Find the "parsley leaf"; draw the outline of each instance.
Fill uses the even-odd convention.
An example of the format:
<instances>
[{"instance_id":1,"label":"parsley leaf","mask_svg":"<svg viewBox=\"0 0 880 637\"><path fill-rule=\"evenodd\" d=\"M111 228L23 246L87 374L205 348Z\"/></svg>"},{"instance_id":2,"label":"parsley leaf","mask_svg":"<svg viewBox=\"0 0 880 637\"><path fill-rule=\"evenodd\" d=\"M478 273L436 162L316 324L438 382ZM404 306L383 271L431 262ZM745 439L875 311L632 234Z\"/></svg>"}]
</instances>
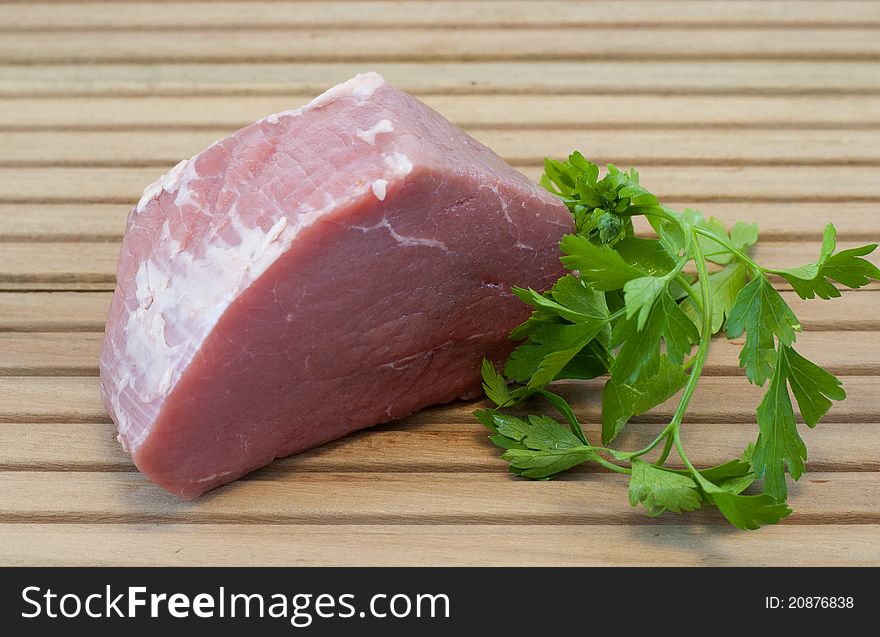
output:
<instances>
[{"instance_id":1,"label":"parsley leaf","mask_svg":"<svg viewBox=\"0 0 880 637\"><path fill-rule=\"evenodd\" d=\"M746 331L746 339L739 358L741 366L745 368L746 374L752 383L762 387L771 374L775 349L774 336L784 345L791 345L795 339L795 332L802 328L795 315L765 276L761 274L745 286L739 293L727 319L727 338L736 338Z\"/></svg>"},{"instance_id":2,"label":"parsley leaf","mask_svg":"<svg viewBox=\"0 0 880 637\"><path fill-rule=\"evenodd\" d=\"M676 265L676 261L670 255L661 241L653 239L647 239L636 237L628 237L616 245L614 249L626 262L631 264L641 272L640 276L647 276L660 277L669 275Z\"/></svg>"},{"instance_id":3,"label":"parsley leaf","mask_svg":"<svg viewBox=\"0 0 880 637\"><path fill-rule=\"evenodd\" d=\"M764 479L764 491L779 499L784 499L787 492L785 477L786 467L790 476L796 480L804 473L807 456L806 447L798 432L788 386L792 389L805 422L813 428L832 405L831 400L842 400L846 396L839 379L811 362L786 345L779 345L773 376L767 391L757 410L757 418L760 430L752 460L756 473Z\"/></svg>"},{"instance_id":4,"label":"parsley leaf","mask_svg":"<svg viewBox=\"0 0 880 637\"><path fill-rule=\"evenodd\" d=\"M698 509L701 505L701 498L695 482L689 477L660 468L638 459L633 459L631 465L631 473L629 487L629 503L634 506L641 502L649 516L657 516L667 510L678 513Z\"/></svg>"},{"instance_id":5,"label":"parsley leaf","mask_svg":"<svg viewBox=\"0 0 880 637\"><path fill-rule=\"evenodd\" d=\"M738 221L733 225L729 234L732 245L741 251L745 252L747 248L757 243L759 236L759 229L757 223L746 223Z\"/></svg>"},{"instance_id":6,"label":"parsley leaf","mask_svg":"<svg viewBox=\"0 0 880 637\"><path fill-rule=\"evenodd\" d=\"M714 334L721 330L724 325L725 320L729 315L739 293L746 284L746 268L741 262L734 262L721 270L710 274L708 278L710 290L713 299L712 310L712 333ZM682 309L697 325L700 314L698 307L692 299L688 298L681 305ZM697 286L698 291L702 283L698 281Z\"/></svg>"},{"instance_id":7,"label":"parsley leaf","mask_svg":"<svg viewBox=\"0 0 880 637\"><path fill-rule=\"evenodd\" d=\"M746 224L738 221L728 233L723 223L713 217L706 218L698 211L691 209L685 209L683 213L690 223L705 229L722 238L727 239L730 244L738 250L744 252L758 240L758 224ZM720 265L726 265L734 261L734 254L721 244L708 237L701 235L697 238L703 249L705 259Z\"/></svg>"},{"instance_id":8,"label":"parsley leaf","mask_svg":"<svg viewBox=\"0 0 880 637\"><path fill-rule=\"evenodd\" d=\"M624 286L624 295L627 319L638 315L636 326L639 331L643 328L656 299L667 287L668 283L666 279L652 276L646 276L628 281Z\"/></svg>"},{"instance_id":9,"label":"parsley leaf","mask_svg":"<svg viewBox=\"0 0 880 637\"><path fill-rule=\"evenodd\" d=\"M537 324L568 319L575 322L608 315L607 305L602 294L585 286L578 278L571 275L565 275L556 282L548 292L542 294L530 289L513 287L512 291L525 303L534 307L532 314L526 321L512 330L510 337L515 340L524 339Z\"/></svg>"},{"instance_id":10,"label":"parsley leaf","mask_svg":"<svg viewBox=\"0 0 880 637\"><path fill-rule=\"evenodd\" d=\"M500 457L510 463L510 470L518 476L535 479L546 479L563 472L586 461L595 459L596 455L590 448L583 446L574 448L554 449L541 449L537 450L529 448L521 449L512 448L508 450Z\"/></svg>"},{"instance_id":11,"label":"parsley leaf","mask_svg":"<svg viewBox=\"0 0 880 637\"><path fill-rule=\"evenodd\" d=\"M742 459L733 460L718 466L700 470L700 475L722 489L731 493L738 494L754 483L757 477L751 467L751 457L753 450L753 443L750 443L745 452Z\"/></svg>"},{"instance_id":12,"label":"parsley leaf","mask_svg":"<svg viewBox=\"0 0 880 637\"><path fill-rule=\"evenodd\" d=\"M766 393L757 410L757 418L760 430L756 443L752 461L757 475L764 478L764 491L779 499L784 499L787 493L785 474L786 464L791 477L797 481L804 471L807 452L805 444L797 432L795 417L786 382L788 375L788 364L784 346L780 346L775 370Z\"/></svg>"},{"instance_id":13,"label":"parsley leaf","mask_svg":"<svg viewBox=\"0 0 880 637\"><path fill-rule=\"evenodd\" d=\"M786 279L801 298L811 299L817 296L824 299L840 297L840 292L831 281L836 281L850 288L858 288L869 284L872 279L880 278L880 270L875 265L861 257L871 253L876 249L877 243L847 250L834 254L837 233L834 225L829 223L825 228L819 260L815 263L795 268L771 271Z\"/></svg>"},{"instance_id":14,"label":"parsley leaf","mask_svg":"<svg viewBox=\"0 0 880 637\"><path fill-rule=\"evenodd\" d=\"M546 479L584 462L596 458L596 453L592 448L584 444L572 432L550 417L531 415L524 419L486 410L478 411L480 421L496 433L489 438L496 444L506 449L501 458L510 462L510 470L520 476L535 479Z\"/></svg>"},{"instance_id":15,"label":"parsley leaf","mask_svg":"<svg viewBox=\"0 0 880 637\"><path fill-rule=\"evenodd\" d=\"M602 345L610 339L608 324L608 310L603 296L572 275L567 275L558 280L548 293L542 294L530 289L513 288L513 292L523 301L536 309L531 317L512 332L515 337L527 336L528 340L516 348L505 366L505 375L519 382L527 382L529 387L542 387L558 377L592 378L605 372L606 366L601 356L604 349ZM590 345L590 351L582 351Z\"/></svg>"},{"instance_id":16,"label":"parsley leaf","mask_svg":"<svg viewBox=\"0 0 880 637\"><path fill-rule=\"evenodd\" d=\"M592 320L575 324L547 323L536 325L529 334L529 340L515 349L505 366L505 375L518 382L527 382L529 387L541 387L556 379L562 371L597 335L605 324L600 320Z\"/></svg>"},{"instance_id":17,"label":"parsley leaf","mask_svg":"<svg viewBox=\"0 0 880 637\"><path fill-rule=\"evenodd\" d=\"M844 400L846 395L840 380L830 373L805 358L789 347L781 346L788 365L788 381L799 407L803 419L810 428L814 427L832 406L832 400Z\"/></svg>"},{"instance_id":18,"label":"parsley leaf","mask_svg":"<svg viewBox=\"0 0 880 637\"><path fill-rule=\"evenodd\" d=\"M742 530L755 530L764 525L777 523L791 513L791 509L783 502L778 501L766 494L750 495L736 494L723 489L707 493L708 498L720 511L730 523Z\"/></svg>"},{"instance_id":19,"label":"parsley leaf","mask_svg":"<svg viewBox=\"0 0 880 637\"><path fill-rule=\"evenodd\" d=\"M542 294L530 289L525 289L513 287L512 292L518 296L522 301L540 311L542 320L558 317L576 323L607 319L608 310L604 295L585 285L581 279L571 275L565 275L556 282L549 292Z\"/></svg>"},{"instance_id":20,"label":"parsley leaf","mask_svg":"<svg viewBox=\"0 0 880 637\"><path fill-rule=\"evenodd\" d=\"M498 406L506 405L510 401L511 397L506 381L501 374L497 372L494 365L488 360L484 358L482 362L481 374L483 379L482 387L487 397Z\"/></svg>"},{"instance_id":21,"label":"parsley leaf","mask_svg":"<svg viewBox=\"0 0 880 637\"><path fill-rule=\"evenodd\" d=\"M659 367L661 341L665 343L667 355L674 364L681 364L690 347L700 339L697 328L667 291L663 291L652 308L641 331L635 319L621 319L612 330L611 346L620 348L610 370L613 377L624 383L632 384L641 376L655 375Z\"/></svg>"},{"instance_id":22,"label":"parsley leaf","mask_svg":"<svg viewBox=\"0 0 880 637\"><path fill-rule=\"evenodd\" d=\"M681 390L688 378L683 366L672 363L666 354L661 354L657 371L651 375L640 379L634 384L621 383L613 376L605 383L602 396L602 442L606 445L611 443L633 416L639 415L664 402Z\"/></svg>"},{"instance_id":23,"label":"parsley leaf","mask_svg":"<svg viewBox=\"0 0 880 637\"><path fill-rule=\"evenodd\" d=\"M597 246L581 235L566 235L562 240L560 246L564 254L561 258L562 263L569 269L578 271L581 280L590 283L594 289L601 291L608 291L622 288L628 281L645 276L645 272L627 262L616 250L605 245Z\"/></svg>"}]
</instances>

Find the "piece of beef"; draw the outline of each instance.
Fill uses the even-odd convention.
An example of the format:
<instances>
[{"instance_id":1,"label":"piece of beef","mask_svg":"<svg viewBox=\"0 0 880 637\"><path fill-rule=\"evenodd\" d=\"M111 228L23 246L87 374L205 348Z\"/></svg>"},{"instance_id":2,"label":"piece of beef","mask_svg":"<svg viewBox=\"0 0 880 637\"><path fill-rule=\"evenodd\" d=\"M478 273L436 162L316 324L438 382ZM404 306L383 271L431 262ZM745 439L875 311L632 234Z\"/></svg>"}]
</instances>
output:
<instances>
[{"instance_id":1,"label":"piece of beef","mask_svg":"<svg viewBox=\"0 0 880 637\"><path fill-rule=\"evenodd\" d=\"M104 404L118 427L119 439L143 474L169 491L189 499L282 457L340 437L355 430L405 416L426 406L480 394L480 358L501 359L512 349L507 332L527 316L527 308L509 292L512 284L544 289L561 273L556 244L572 223L565 207L482 145L416 99L387 85L381 77L370 72L334 87L303 108L269 116L231 135L177 166L150 187L128 218L101 358L101 391Z\"/></svg>"}]
</instances>

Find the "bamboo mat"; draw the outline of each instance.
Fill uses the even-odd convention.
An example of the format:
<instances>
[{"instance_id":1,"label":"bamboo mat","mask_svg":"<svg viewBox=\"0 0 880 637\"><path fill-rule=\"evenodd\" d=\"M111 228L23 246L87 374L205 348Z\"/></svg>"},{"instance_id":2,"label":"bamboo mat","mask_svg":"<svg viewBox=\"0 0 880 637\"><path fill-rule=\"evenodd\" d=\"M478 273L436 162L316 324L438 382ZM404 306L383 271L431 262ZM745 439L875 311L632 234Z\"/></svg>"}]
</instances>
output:
<instances>
[{"instance_id":1,"label":"bamboo mat","mask_svg":"<svg viewBox=\"0 0 880 637\"><path fill-rule=\"evenodd\" d=\"M596 161L638 165L645 184L675 207L695 206L724 220L758 221L762 229L758 260L781 267L814 259L826 220L837 224L843 248L880 238L880 1L647 0L522 2L507 0L263 1L165 2L0 2L0 564L92 564L113 565L266 564L615 565L638 564L880 564L880 286L845 292L839 300L802 302L781 286L804 324L801 351L843 378L849 395L816 430L806 432L811 471L790 489L794 515L778 526L751 533L735 532L712 512L649 519L626 501L626 484L619 476L582 470L550 483L513 480L470 413L480 401L436 408L285 460L191 503L180 502L144 480L118 446L98 398L97 358L125 215L144 187L181 158L267 113L297 106L327 87L358 72L374 69L456 121L534 179L539 175L541 158L579 148ZM760 395L737 370L736 345L717 341L694 399L684 433L693 461L707 465L735 455L755 434L755 409ZM595 435L601 385L569 382L561 387ZM675 408L668 403L638 420L621 442L630 446L651 438Z\"/></svg>"}]
</instances>

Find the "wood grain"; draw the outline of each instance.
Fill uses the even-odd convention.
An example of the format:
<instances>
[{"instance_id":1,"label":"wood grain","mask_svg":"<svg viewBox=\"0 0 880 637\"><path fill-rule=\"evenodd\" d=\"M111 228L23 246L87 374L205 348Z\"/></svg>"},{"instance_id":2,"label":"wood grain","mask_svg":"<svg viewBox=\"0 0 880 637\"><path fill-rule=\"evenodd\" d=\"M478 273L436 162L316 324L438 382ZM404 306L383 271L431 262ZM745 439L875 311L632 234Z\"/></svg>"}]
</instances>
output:
<instances>
[{"instance_id":1,"label":"wood grain","mask_svg":"<svg viewBox=\"0 0 880 637\"><path fill-rule=\"evenodd\" d=\"M595 93L641 94L808 95L877 95L880 91L880 78L874 62L785 62L772 61L718 62L626 62L604 61L582 62L540 62L524 61L513 64L503 62L437 63L414 62L350 63L181 63L76 65L58 64L0 65L0 96L85 96L287 94L318 93L365 70L379 71L396 87L415 93L444 94L543 93L548 95Z\"/></svg>"},{"instance_id":2,"label":"wood grain","mask_svg":"<svg viewBox=\"0 0 880 637\"><path fill-rule=\"evenodd\" d=\"M661 130L572 132L522 129L514 130L480 129L475 136L512 164L542 167L544 156L565 157L575 148L584 148L593 162L623 165L638 163L639 167L681 165L689 166L732 165L880 165L880 130L771 130L665 131ZM228 129L209 129L196 131L106 131L0 132L0 147L6 149L0 160L1 166L153 166L163 169L199 152L215 141L230 134ZM647 178L651 171L642 170Z\"/></svg>"},{"instance_id":3,"label":"wood grain","mask_svg":"<svg viewBox=\"0 0 880 637\"><path fill-rule=\"evenodd\" d=\"M639 97L589 94L572 95L432 95L422 94L421 98L430 106L457 124L470 128L537 127L562 130L610 128L622 133L632 129L661 128L774 128L798 127L863 129L880 125L880 98L873 96L706 96L644 95ZM24 128L44 130L85 129L104 131L118 129L238 129L266 115L307 103L316 93L289 94L264 96L110 97L0 98L0 129L11 130Z\"/></svg>"},{"instance_id":4,"label":"wood grain","mask_svg":"<svg viewBox=\"0 0 880 637\"><path fill-rule=\"evenodd\" d=\"M110 243L51 243L41 244L19 243L4 244L0 257L0 282L5 281L36 283L45 281L101 283L110 284L114 282L119 245Z\"/></svg>"},{"instance_id":5,"label":"wood grain","mask_svg":"<svg viewBox=\"0 0 880 637\"><path fill-rule=\"evenodd\" d=\"M551 0L538 3L519 0L507 0L502 5L477 1L456 2L453 11L441 0L411 4L392 1L268 2L212 2L209 12L198 2L165 2L160 12L152 2L36 2L20 0L0 9L0 23L8 30L76 29L89 28L154 30L229 27L311 28L329 26L362 30L377 26L430 26L464 28L495 26L551 25L555 26L722 25L727 27L793 25L862 27L880 25L880 10L872 3L838 0L831 4L820 0L759 2L737 0L720 3L709 0L682 3L668 0L617 0L614 11L596 10L597 3L572 0ZM408 4L419 8L409 11Z\"/></svg>"},{"instance_id":6,"label":"wood grain","mask_svg":"<svg viewBox=\"0 0 880 637\"><path fill-rule=\"evenodd\" d=\"M136 473L31 472L0 472L0 515L5 521L56 522L160 522L183 521L196 524L216 522L235 524L266 523L303 524L439 524L444 523L501 524L582 524L611 523L633 525L667 523L669 518L652 519L626 502L627 476L604 473L573 473L553 481L525 481L513 477L502 468L493 473L384 473L379 481L374 473L260 473L215 490L194 501L186 502L161 490ZM880 523L880 501L873 495L880 484L879 473L813 472L789 487L789 502L795 511L784 524L849 523ZM683 516L690 523L727 524L716 510L702 510Z\"/></svg>"},{"instance_id":7,"label":"wood grain","mask_svg":"<svg viewBox=\"0 0 880 637\"><path fill-rule=\"evenodd\" d=\"M0 376L0 423L43 422L80 422L103 423L109 422L99 397L99 381L97 377L16 377ZM763 395L763 389L749 384L743 377L707 377L701 379L686 416L686 422L755 423L755 410ZM880 405L876 398L880 389L880 380L875 376L845 376L841 378L847 393L847 399L835 405L822 422L875 422L880 420ZM405 429L415 424L430 423L442 428L457 427L460 423L473 423L472 410L489 406L486 401L458 401L447 405L428 408L396 422L393 427ZM568 399L583 422L599 422L602 383L598 381L557 383L554 390ZM668 422L677 404L671 400L639 418L638 422ZM551 409L537 401L530 405L535 409ZM875 456L872 450L864 455L866 460Z\"/></svg>"},{"instance_id":8,"label":"wood grain","mask_svg":"<svg viewBox=\"0 0 880 637\"><path fill-rule=\"evenodd\" d=\"M505 468L499 450L487 440L488 430L474 421L450 427L428 422L416 423L406 428L379 426L294 456L274 461L264 471L288 473L294 476L302 472L500 472ZM105 423L0 423L0 471L132 471L136 468L116 440L115 426ZM880 447L880 427L870 423L825 423L814 429L803 428L803 437L809 449L808 471L880 471L880 458L865 459L865 449ZM755 423L690 423L683 429L682 437L690 459L699 466L717 465L741 454L746 445L757 437ZM659 434L666 423L637 423L631 425L615 441L615 449L637 449L643 447ZM590 440L600 440L599 426L592 422L583 428ZM597 465L582 465L574 471L595 473ZM668 465L682 468L682 462L674 456Z\"/></svg>"},{"instance_id":9,"label":"wood grain","mask_svg":"<svg viewBox=\"0 0 880 637\"><path fill-rule=\"evenodd\" d=\"M67 378L0 377L0 421L26 421L47 422L60 421L107 422L108 418L99 397L99 380L95 377Z\"/></svg>"},{"instance_id":10,"label":"wood grain","mask_svg":"<svg viewBox=\"0 0 880 637\"><path fill-rule=\"evenodd\" d=\"M17 332L44 332L59 331L70 332L81 331L88 332L103 331L112 294L106 292L6 293L0 292L0 332L8 331Z\"/></svg>"},{"instance_id":11,"label":"wood grain","mask_svg":"<svg viewBox=\"0 0 880 637\"><path fill-rule=\"evenodd\" d=\"M605 26L572 30L555 28L509 28L440 30L435 27L369 30L352 39L341 29L250 30L237 27L221 30L113 31L86 29L68 33L62 39L54 32L0 33L0 63L102 63L247 62L424 61L487 61L584 60L635 61L682 60L767 60L866 61L880 58L880 40L876 29L799 28L767 29L662 29L617 28ZM669 40L681 43L671 50Z\"/></svg>"},{"instance_id":12,"label":"wood grain","mask_svg":"<svg viewBox=\"0 0 880 637\"><path fill-rule=\"evenodd\" d=\"M672 525L514 525L460 524L375 525L185 524L116 524L0 523L0 562L7 565L158 566L388 566L617 566L668 565L715 566L877 566L880 562L879 525L792 525L766 528L759 533L726 532L720 527L688 523Z\"/></svg>"}]
</instances>

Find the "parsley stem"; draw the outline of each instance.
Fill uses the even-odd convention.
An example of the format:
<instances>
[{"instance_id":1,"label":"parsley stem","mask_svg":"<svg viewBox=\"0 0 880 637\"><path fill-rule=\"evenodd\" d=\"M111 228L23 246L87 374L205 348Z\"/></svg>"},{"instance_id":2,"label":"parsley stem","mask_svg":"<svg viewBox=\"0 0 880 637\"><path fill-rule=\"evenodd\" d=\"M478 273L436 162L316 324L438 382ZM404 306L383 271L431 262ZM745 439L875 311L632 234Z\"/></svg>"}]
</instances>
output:
<instances>
[{"instance_id":1,"label":"parsley stem","mask_svg":"<svg viewBox=\"0 0 880 637\"><path fill-rule=\"evenodd\" d=\"M640 215L647 217L652 216L658 217L677 223L679 222L680 215L671 209L661 205L653 205L649 206L630 206L625 213L631 216Z\"/></svg>"},{"instance_id":2,"label":"parsley stem","mask_svg":"<svg viewBox=\"0 0 880 637\"><path fill-rule=\"evenodd\" d=\"M676 431L673 435L674 442L678 453L683 463L701 489L705 490L714 488L715 486L705 478L703 476L690 461L684 451L679 431Z\"/></svg>"},{"instance_id":3,"label":"parsley stem","mask_svg":"<svg viewBox=\"0 0 880 637\"><path fill-rule=\"evenodd\" d=\"M625 307L621 308L608 316L607 318L603 319L603 323L608 323L621 317L625 315L626 311Z\"/></svg>"},{"instance_id":4,"label":"parsley stem","mask_svg":"<svg viewBox=\"0 0 880 637\"><path fill-rule=\"evenodd\" d=\"M691 226L694 232L706 237L720 245L746 263L758 273L763 272L764 268L739 249L734 246L727 240L723 238L711 231L697 226ZM701 273L700 280L703 280L703 276ZM696 248L695 250L695 258L696 256Z\"/></svg>"},{"instance_id":5,"label":"parsley stem","mask_svg":"<svg viewBox=\"0 0 880 637\"><path fill-rule=\"evenodd\" d=\"M587 344L590 349L603 364L606 372L608 372L613 364L614 358L605 348L594 339Z\"/></svg>"},{"instance_id":6,"label":"parsley stem","mask_svg":"<svg viewBox=\"0 0 880 637\"><path fill-rule=\"evenodd\" d=\"M617 473L626 474L631 474L631 469L620 466L614 463L609 461L597 454L595 456L595 461L604 467L608 469Z\"/></svg>"},{"instance_id":7,"label":"parsley stem","mask_svg":"<svg viewBox=\"0 0 880 637\"><path fill-rule=\"evenodd\" d=\"M646 454L653 450L659 443L665 439L669 440L669 435L671 431L671 425L667 425L648 445L636 451L623 454L626 458L632 459Z\"/></svg>"},{"instance_id":8,"label":"parsley stem","mask_svg":"<svg viewBox=\"0 0 880 637\"><path fill-rule=\"evenodd\" d=\"M687 407L698 382L708 351L711 335L711 320L712 314L711 297L708 285L700 285L701 296L697 298L695 292L683 276L679 273L676 278L694 298L703 318L703 327L697 353L685 364L685 368L693 366L688 378L682 397L671 421L653 441L640 450L627 454L629 458L639 457L652 451L660 442L665 440L665 444L660 456L654 464L660 466L666 461L673 445L673 439L677 435ZM708 275L705 259L696 237L694 234L694 259L696 263L700 280L704 281Z\"/></svg>"},{"instance_id":9,"label":"parsley stem","mask_svg":"<svg viewBox=\"0 0 880 637\"><path fill-rule=\"evenodd\" d=\"M675 277L675 281L684 289L700 311L702 314L702 301L699 295L697 294L692 285L679 271Z\"/></svg>"},{"instance_id":10,"label":"parsley stem","mask_svg":"<svg viewBox=\"0 0 880 637\"><path fill-rule=\"evenodd\" d=\"M673 433L672 440L673 440L679 455L682 461L690 472L700 481L704 479L699 472L690 461L684 451L680 436L680 432L677 430Z\"/></svg>"},{"instance_id":11,"label":"parsley stem","mask_svg":"<svg viewBox=\"0 0 880 637\"><path fill-rule=\"evenodd\" d=\"M664 206L647 206L643 207L631 207L630 210L634 210L634 214L639 214L646 217L657 217L675 223L680 224L681 222L682 215L671 209Z\"/></svg>"},{"instance_id":12,"label":"parsley stem","mask_svg":"<svg viewBox=\"0 0 880 637\"><path fill-rule=\"evenodd\" d=\"M544 397L550 401L560 414L564 416L569 423L570 428L577 438L585 445L590 446L590 445L576 416L568 403L560 396L547 390L540 388L535 388L531 391Z\"/></svg>"},{"instance_id":13,"label":"parsley stem","mask_svg":"<svg viewBox=\"0 0 880 637\"><path fill-rule=\"evenodd\" d=\"M688 405L695 390L707 356L712 335L711 331L712 311L712 299L708 285L700 285L702 308L702 328L697 352L694 358L693 368L690 373L681 398L670 424L674 436L678 436L678 432ZM692 226L693 238L694 259L700 280L704 281L708 280L708 275L705 258L696 235L698 228Z\"/></svg>"},{"instance_id":14,"label":"parsley stem","mask_svg":"<svg viewBox=\"0 0 880 637\"><path fill-rule=\"evenodd\" d=\"M668 435L663 449L660 455L654 464L657 466L662 466L667 459L671 450L673 443L674 436Z\"/></svg>"}]
</instances>

